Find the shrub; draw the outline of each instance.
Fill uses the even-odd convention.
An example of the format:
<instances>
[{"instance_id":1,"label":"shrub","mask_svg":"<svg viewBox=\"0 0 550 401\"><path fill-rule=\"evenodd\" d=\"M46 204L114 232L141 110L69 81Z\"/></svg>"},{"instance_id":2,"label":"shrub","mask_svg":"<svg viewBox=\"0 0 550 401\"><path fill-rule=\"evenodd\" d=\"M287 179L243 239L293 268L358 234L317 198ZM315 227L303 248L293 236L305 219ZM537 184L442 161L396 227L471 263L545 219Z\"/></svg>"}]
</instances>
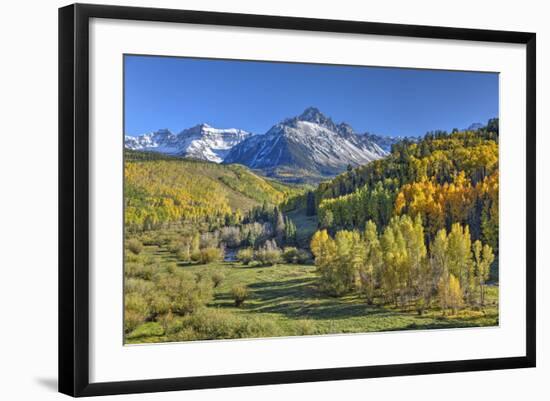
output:
<instances>
[{"instance_id":1,"label":"shrub","mask_svg":"<svg viewBox=\"0 0 550 401\"><path fill-rule=\"evenodd\" d=\"M219 245L220 240L219 237L219 232L215 231L217 232L207 232L200 235L200 248L217 248Z\"/></svg>"},{"instance_id":2,"label":"shrub","mask_svg":"<svg viewBox=\"0 0 550 401\"><path fill-rule=\"evenodd\" d=\"M128 334L135 330L135 329L145 321L144 316L138 312L130 310L129 311L125 311L124 318L124 330L126 334Z\"/></svg>"},{"instance_id":3,"label":"shrub","mask_svg":"<svg viewBox=\"0 0 550 401\"><path fill-rule=\"evenodd\" d=\"M223 249L219 248L208 247L208 248L201 249L200 252L199 263L204 264L215 262L223 261L224 256L224 252Z\"/></svg>"},{"instance_id":4,"label":"shrub","mask_svg":"<svg viewBox=\"0 0 550 401\"><path fill-rule=\"evenodd\" d=\"M189 249L190 248L181 248L183 249L179 249L176 253L176 258L181 261L184 262L189 262L191 259L191 253Z\"/></svg>"},{"instance_id":5,"label":"shrub","mask_svg":"<svg viewBox=\"0 0 550 401\"><path fill-rule=\"evenodd\" d=\"M276 264L280 262L281 258L281 250L268 250L260 249L255 254L255 259L263 266L271 266Z\"/></svg>"},{"instance_id":6,"label":"shrub","mask_svg":"<svg viewBox=\"0 0 550 401\"><path fill-rule=\"evenodd\" d=\"M184 322L182 318L176 318L174 317L169 321L166 329L165 332L168 335L172 335L180 333L184 328Z\"/></svg>"},{"instance_id":7,"label":"shrub","mask_svg":"<svg viewBox=\"0 0 550 401\"><path fill-rule=\"evenodd\" d=\"M176 263L169 263L165 265L165 268L166 272L172 274L176 272L177 268L177 267Z\"/></svg>"},{"instance_id":8,"label":"shrub","mask_svg":"<svg viewBox=\"0 0 550 401\"><path fill-rule=\"evenodd\" d=\"M142 255L137 255L130 252L126 252L125 257L125 262L128 263L145 263L145 262L147 258Z\"/></svg>"},{"instance_id":9,"label":"shrub","mask_svg":"<svg viewBox=\"0 0 550 401\"><path fill-rule=\"evenodd\" d=\"M174 253L179 260L186 262L190 261L193 253L199 252L199 247L200 239L198 234L193 235L185 235L171 241L168 246L168 250L172 253Z\"/></svg>"},{"instance_id":10,"label":"shrub","mask_svg":"<svg viewBox=\"0 0 550 401\"><path fill-rule=\"evenodd\" d=\"M296 321L295 328L297 336L298 335L311 335L315 333L315 328L313 322L310 320L304 319L306 320L300 320Z\"/></svg>"},{"instance_id":11,"label":"shrub","mask_svg":"<svg viewBox=\"0 0 550 401\"><path fill-rule=\"evenodd\" d=\"M197 282L194 275L188 272L180 271L173 274L167 274L159 275L157 281L157 290L155 294L157 296L155 312L159 314L167 313L166 307L173 313L180 315L184 315L192 313L210 302L212 298L212 282L209 280L201 280Z\"/></svg>"},{"instance_id":12,"label":"shrub","mask_svg":"<svg viewBox=\"0 0 550 401\"><path fill-rule=\"evenodd\" d=\"M175 241L171 241L167 246L167 249L169 252L177 254L179 252L183 249L183 244L180 242L176 240L173 240Z\"/></svg>"},{"instance_id":13,"label":"shrub","mask_svg":"<svg viewBox=\"0 0 550 401\"><path fill-rule=\"evenodd\" d=\"M417 312L418 315L423 315L423 314L426 309L426 301L424 297L420 297L416 302L415 304L415 308Z\"/></svg>"},{"instance_id":14,"label":"shrub","mask_svg":"<svg viewBox=\"0 0 550 401\"><path fill-rule=\"evenodd\" d=\"M257 222L253 222L255 223L243 224L241 231L241 237L243 242L250 246L254 247L258 243L262 242L271 235L270 223L261 224Z\"/></svg>"},{"instance_id":15,"label":"shrub","mask_svg":"<svg viewBox=\"0 0 550 401\"><path fill-rule=\"evenodd\" d=\"M242 338L250 338L271 337L280 335L281 333L280 329L274 321L267 318L262 318L255 316L246 319L242 319L237 332L237 337Z\"/></svg>"},{"instance_id":16,"label":"shrub","mask_svg":"<svg viewBox=\"0 0 550 401\"><path fill-rule=\"evenodd\" d=\"M304 264L313 263L313 257L310 252L306 251L308 250L299 249L298 254L298 264Z\"/></svg>"},{"instance_id":17,"label":"shrub","mask_svg":"<svg viewBox=\"0 0 550 401\"><path fill-rule=\"evenodd\" d=\"M203 309L187 317L184 321L184 325L190 329L187 334L193 333L192 337L204 339L229 338L235 338L236 327L238 326L238 320L234 315L215 309Z\"/></svg>"},{"instance_id":18,"label":"shrub","mask_svg":"<svg viewBox=\"0 0 550 401\"><path fill-rule=\"evenodd\" d=\"M167 335L169 331L169 327L173 325L174 319L174 317L170 310L169 312L159 317L157 320L163 329L164 334Z\"/></svg>"},{"instance_id":19,"label":"shrub","mask_svg":"<svg viewBox=\"0 0 550 401\"><path fill-rule=\"evenodd\" d=\"M172 309L172 304L170 296L162 292L156 291L151 294L149 298L149 305L151 313L155 317L160 315L167 314Z\"/></svg>"},{"instance_id":20,"label":"shrub","mask_svg":"<svg viewBox=\"0 0 550 401\"><path fill-rule=\"evenodd\" d=\"M144 233L146 234L142 234L140 237L141 240L143 245L156 245L155 239L157 239L150 233Z\"/></svg>"},{"instance_id":21,"label":"shrub","mask_svg":"<svg viewBox=\"0 0 550 401\"><path fill-rule=\"evenodd\" d=\"M258 261L262 266L269 266L277 264L281 261L281 256L282 252L276 245L275 241L267 241L260 249L256 251L254 255L254 259Z\"/></svg>"},{"instance_id":22,"label":"shrub","mask_svg":"<svg viewBox=\"0 0 550 401\"><path fill-rule=\"evenodd\" d=\"M249 292L247 287L243 285L237 285L232 288L231 293L235 301L235 305L238 307L242 306L249 295Z\"/></svg>"},{"instance_id":23,"label":"shrub","mask_svg":"<svg viewBox=\"0 0 550 401\"><path fill-rule=\"evenodd\" d=\"M190 256L190 259L194 262L200 262L201 258L201 251L199 250L195 251L193 251Z\"/></svg>"},{"instance_id":24,"label":"shrub","mask_svg":"<svg viewBox=\"0 0 550 401\"><path fill-rule=\"evenodd\" d=\"M128 277L132 277L139 278L145 280L151 280L153 276L154 271L154 267L150 264L132 263L125 263L125 275Z\"/></svg>"},{"instance_id":25,"label":"shrub","mask_svg":"<svg viewBox=\"0 0 550 401\"><path fill-rule=\"evenodd\" d=\"M219 272L214 272L211 277L213 284L214 288L216 288L221 284L225 277L223 273Z\"/></svg>"},{"instance_id":26,"label":"shrub","mask_svg":"<svg viewBox=\"0 0 550 401\"><path fill-rule=\"evenodd\" d=\"M146 300L141 294L135 293L125 294L125 299L124 306L125 310L124 317L124 329L126 333L130 333L132 331L145 321L148 317L150 312L149 306Z\"/></svg>"},{"instance_id":27,"label":"shrub","mask_svg":"<svg viewBox=\"0 0 550 401\"><path fill-rule=\"evenodd\" d=\"M247 265L252 261L254 256L254 252L252 248L244 248L240 250L239 250L236 255L237 260L246 265Z\"/></svg>"},{"instance_id":28,"label":"shrub","mask_svg":"<svg viewBox=\"0 0 550 401\"><path fill-rule=\"evenodd\" d=\"M185 317L178 326L179 332L174 336L179 340L216 339L239 338L245 338L277 336L280 332L276 324L271 320L267 318L255 317L242 317L226 311L218 309L209 309L205 308L191 315Z\"/></svg>"},{"instance_id":29,"label":"shrub","mask_svg":"<svg viewBox=\"0 0 550 401\"><path fill-rule=\"evenodd\" d=\"M143 249L143 245L139 240L135 239L131 239L127 242L127 246L128 250L129 250L136 255L140 254L141 253Z\"/></svg>"},{"instance_id":30,"label":"shrub","mask_svg":"<svg viewBox=\"0 0 550 401\"><path fill-rule=\"evenodd\" d=\"M125 294L135 293L140 294L143 298L147 297L154 289L154 285L151 281L133 277L126 277L124 281L124 286Z\"/></svg>"},{"instance_id":31,"label":"shrub","mask_svg":"<svg viewBox=\"0 0 550 401\"><path fill-rule=\"evenodd\" d=\"M222 227L220 231L220 238L227 246L231 248L235 248L239 246L241 242L241 232L239 227L233 226L228 227Z\"/></svg>"},{"instance_id":32,"label":"shrub","mask_svg":"<svg viewBox=\"0 0 550 401\"><path fill-rule=\"evenodd\" d=\"M143 240L143 244L145 245L154 246L161 246L165 245L164 240L165 239L157 235L153 235L152 233L149 233L147 237Z\"/></svg>"},{"instance_id":33,"label":"shrub","mask_svg":"<svg viewBox=\"0 0 550 401\"><path fill-rule=\"evenodd\" d=\"M297 248L295 247L285 247L282 253L282 256L283 260L287 263L298 263L299 257L299 252Z\"/></svg>"}]
</instances>

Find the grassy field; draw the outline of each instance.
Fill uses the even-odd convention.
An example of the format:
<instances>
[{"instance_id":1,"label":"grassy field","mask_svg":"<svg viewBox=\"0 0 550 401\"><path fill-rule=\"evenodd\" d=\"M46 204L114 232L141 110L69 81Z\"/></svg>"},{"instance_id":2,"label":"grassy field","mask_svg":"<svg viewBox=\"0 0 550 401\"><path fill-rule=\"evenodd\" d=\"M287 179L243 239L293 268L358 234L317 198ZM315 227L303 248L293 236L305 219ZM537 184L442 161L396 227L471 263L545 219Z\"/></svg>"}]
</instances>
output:
<instances>
[{"instance_id":1,"label":"grassy field","mask_svg":"<svg viewBox=\"0 0 550 401\"><path fill-rule=\"evenodd\" d=\"M488 286L487 306L484 311L463 310L452 316L443 316L440 310L434 307L420 317L413 309L404 311L390 306L368 306L363 298L357 295L352 295L336 298L328 297L317 289L317 276L315 266L281 264L269 267L246 266L237 262L220 262L206 265L178 265L177 269L185 269L199 275L218 273L223 273L223 281L215 288L213 300L206 308L221 319L216 325L233 324L234 319L239 321L239 327L253 324L257 331L247 329L245 337L251 337L250 333L258 333L252 337L306 335L389 331L400 330L491 326L498 325L498 286ZM190 338L186 337L176 330L169 332L157 322L147 322L138 327L126 336L126 343L164 342L197 339L224 338L224 334L213 335L208 327L202 336ZM167 264L177 262L173 255L158 246L146 246L143 254L155 257ZM241 307L236 307L230 290L237 284L246 285L250 292L249 297ZM241 337L239 330L232 330L231 338Z\"/></svg>"},{"instance_id":2,"label":"grassy field","mask_svg":"<svg viewBox=\"0 0 550 401\"><path fill-rule=\"evenodd\" d=\"M297 233L296 239L299 245L303 247L308 247L312 236L315 232L317 230L318 224L317 216L307 216L304 208L301 208L294 210L287 213L288 217L293 221L297 228Z\"/></svg>"}]
</instances>

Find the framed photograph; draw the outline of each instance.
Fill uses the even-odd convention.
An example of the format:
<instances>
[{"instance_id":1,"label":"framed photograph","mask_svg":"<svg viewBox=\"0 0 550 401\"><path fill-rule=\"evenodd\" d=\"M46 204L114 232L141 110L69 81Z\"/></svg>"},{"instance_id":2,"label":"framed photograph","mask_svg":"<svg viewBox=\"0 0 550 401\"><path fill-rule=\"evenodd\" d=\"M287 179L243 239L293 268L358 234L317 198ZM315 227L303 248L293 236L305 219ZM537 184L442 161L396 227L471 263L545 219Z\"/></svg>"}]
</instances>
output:
<instances>
[{"instance_id":1,"label":"framed photograph","mask_svg":"<svg viewBox=\"0 0 550 401\"><path fill-rule=\"evenodd\" d=\"M77 4L59 9L59 391L74 396L84 396L533 367L535 363L535 33L531 33L208 12Z\"/></svg>"}]
</instances>

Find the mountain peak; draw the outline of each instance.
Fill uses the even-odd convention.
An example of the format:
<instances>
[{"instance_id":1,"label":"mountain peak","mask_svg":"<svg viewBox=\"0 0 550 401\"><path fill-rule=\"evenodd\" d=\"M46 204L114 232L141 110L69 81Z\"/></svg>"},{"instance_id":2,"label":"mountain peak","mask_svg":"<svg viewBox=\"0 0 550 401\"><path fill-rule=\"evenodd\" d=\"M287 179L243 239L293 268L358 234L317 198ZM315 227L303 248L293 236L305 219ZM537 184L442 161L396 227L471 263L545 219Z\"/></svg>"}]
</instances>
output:
<instances>
[{"instance_id":1,"label":"mountain peak","mask_svg":"<svg viewBox=\"0 0 550 401\"><path fill-rule=\"evenodd\" d=\"M232 128L228 129L221 129L215 128L206 123L202 123L183 130L175 136L169 129L162 129L150 134L146 134L134 137L125 136L125 147L129 149L143 151L151 151L220 163L221 163L231 148L245 139L252 134L245 131Z\"/></svg>"},{"instance_id":2,"label":"mountain peak","mask_svg":"<svg viewBox=\"0 0 550 401\"><path fill-rule=\"evenodd\" d=\"M351 126L345 123L336 124L314 107L309 107L301 115L287 119L273 126L266 134L250 138L233 147L224 160L227 164L236 163L264 171L269 175L286 180L286 172L297 171L305 172L308 180L321 180L325 177L339 174L346 169L348 165L359 166L388 155L379 146L356 134Z\"/></svg>"},{"instance_id":3,"label":"mountain peak","mask_svg":"<svg viewBox=\"0 0 550 401\"><path fill-rule=\"evenodd\" d=\"M480 123L473 123L469 126L468 126L467 130L472 131L478 130L484 127L484 125Z\"/></svg>"},{"instance_id":4,"label":"mountain peak","mask_svg":"<svg viewBox=\"0 0 550 401\"><path fill-rule=\"evenodd\" d=\"M212 128L209 124L205 123L201 123L188 128L187 128L181 131L179 135L204 135L208 133Z\"/></svg>"},{"instance_id":5,"label":"mountain peak","mask_svg":"<svg viewBox=\"0 0 550 401\"><path fill-rule=\"evenodd\" d=\"M336 125L331 118L323 114L320 110L315 107L307 107L302 114L298 116L293 119L295 121L304 121L316 124L322 126L331 130L341 135L348 136L355 134L353 128L348 124L344 122Z\"/></svg>"},{"instance_id":6,"label":"mountain peak","mask_svg":"<svg viewBox=\"0 0 550 401\"><path fill-rule=\"evenodd\" d=\"M213 128L208 124L203 122L203 123L198 124L191 128L199 129L197 130L202 130L210 128Z\"/></svg>"},{"instance_id":7,"label":"mountain peak","mask_svg":"<svg viewBox=\"0 0 550 401\"><path fill-rule=\"evenodd\" d=\"M343 122L339 124L338 123L337 129L338 127L338 132L344 135L352 135L355 133L353 129L349 124Z\"/></svg>"},{"instance_id":8,"label":"mountain peak","mask_svg":"<svg viewBox=\"0 0 550 401\"><path fill-rule=\"evenodd\" d=\"M297 117L297 120L310 122L320 124L324 124L328 122L332 122L332 120L324 115L320 110L315 107L307 107L302 114Z\"/></svg>"}]
</instances>

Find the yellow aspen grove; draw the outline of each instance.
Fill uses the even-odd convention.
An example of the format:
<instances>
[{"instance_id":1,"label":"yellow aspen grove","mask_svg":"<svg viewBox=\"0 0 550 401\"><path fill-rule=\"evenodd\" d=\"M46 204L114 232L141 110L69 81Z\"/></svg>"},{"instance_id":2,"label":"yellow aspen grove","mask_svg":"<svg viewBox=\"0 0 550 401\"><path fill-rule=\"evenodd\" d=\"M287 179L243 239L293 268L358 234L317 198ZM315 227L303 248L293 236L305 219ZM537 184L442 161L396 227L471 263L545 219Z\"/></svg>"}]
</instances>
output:
<instances>
[{"instance_id":1,"label":"yellow aspen grove","mask_svg":"<svg viewBox=\"0 0 550 401\"><path fill-rule=\"evenodd\" d=\"M447 251L448 255L448 259L449 273L453 274L460 282L462 289L466 292L467 296L471 290L470 285L473 274L473 267L471 247L471 238L468 226L462 227L458 222L452 225L451 231L448 236L448 247Z\"/></svg>"},{"instance_id":2,"label":"yellow aspen grove","mask_svg":"<svg viewBox=\"0 0 550 401\"><path fill-rule=\"evenodd\" d=\"M457 310L463 305L463 295L459 279L452 274L444 274L440 279L438 287L438 295L440 307L442 311L443 315L446 315L448 309L450 309L452 314L456 314Z\"/></svg>"},{"instance_id":3,"label":"yellow aspen grove","mask_svg":"<svg viewBox=\"0 0 550 401\"><path fill-rule=\"evenodd\" d=\"M463 304L463 293L460 285L460 281L455 276L451 274L449 277L448 294L448 300L447 305L452 311L455 315L457 311Z\"/></svg>"},{"instance_id":4,"label":"yellow aspen grove","mask_svg":"<svg viewBox=\"0 0 550 401\"><path fill-rule=\"evenodd\" d=\"M475 266L475 275L477 284L479 291L479 302L481 306L484 306L485 290L486 281L488 280L490 271L490 267L494 260L494 255L490 246L486 245L482 246L481 242L478 240L474 242L472 247L474 256Z\"/></svg>"},{"instance_id":5,"label":"yellow aspen grove","mask_svg":"<svg viewBox=\"0 0 550 401\"><path fill-rule=\"evenodd\" d=\"M336 259L337 253L335 242L328 234L326 230L317 231L312 238L311 245L312 252L315 257L315 263L321 278L321 289L327 292L340 294L339 293L340 288L334 285L334 283L338 283Z\"/></svg>"},{"instance_id":6,"label":"yellow aspen grove","mask_svg":"<svg viewBox=\"0 0 550 401\"><path fill-rule=\"evenodd\" d=\"M369 304L374 303L375 289L380 286L383 266L383 255L375 223L369 220L366 225L364 236L364 243L366 254L366 260L362 268L359 272L361 283L361 290L366 297Z\"/></svg>"}]
</instances>

